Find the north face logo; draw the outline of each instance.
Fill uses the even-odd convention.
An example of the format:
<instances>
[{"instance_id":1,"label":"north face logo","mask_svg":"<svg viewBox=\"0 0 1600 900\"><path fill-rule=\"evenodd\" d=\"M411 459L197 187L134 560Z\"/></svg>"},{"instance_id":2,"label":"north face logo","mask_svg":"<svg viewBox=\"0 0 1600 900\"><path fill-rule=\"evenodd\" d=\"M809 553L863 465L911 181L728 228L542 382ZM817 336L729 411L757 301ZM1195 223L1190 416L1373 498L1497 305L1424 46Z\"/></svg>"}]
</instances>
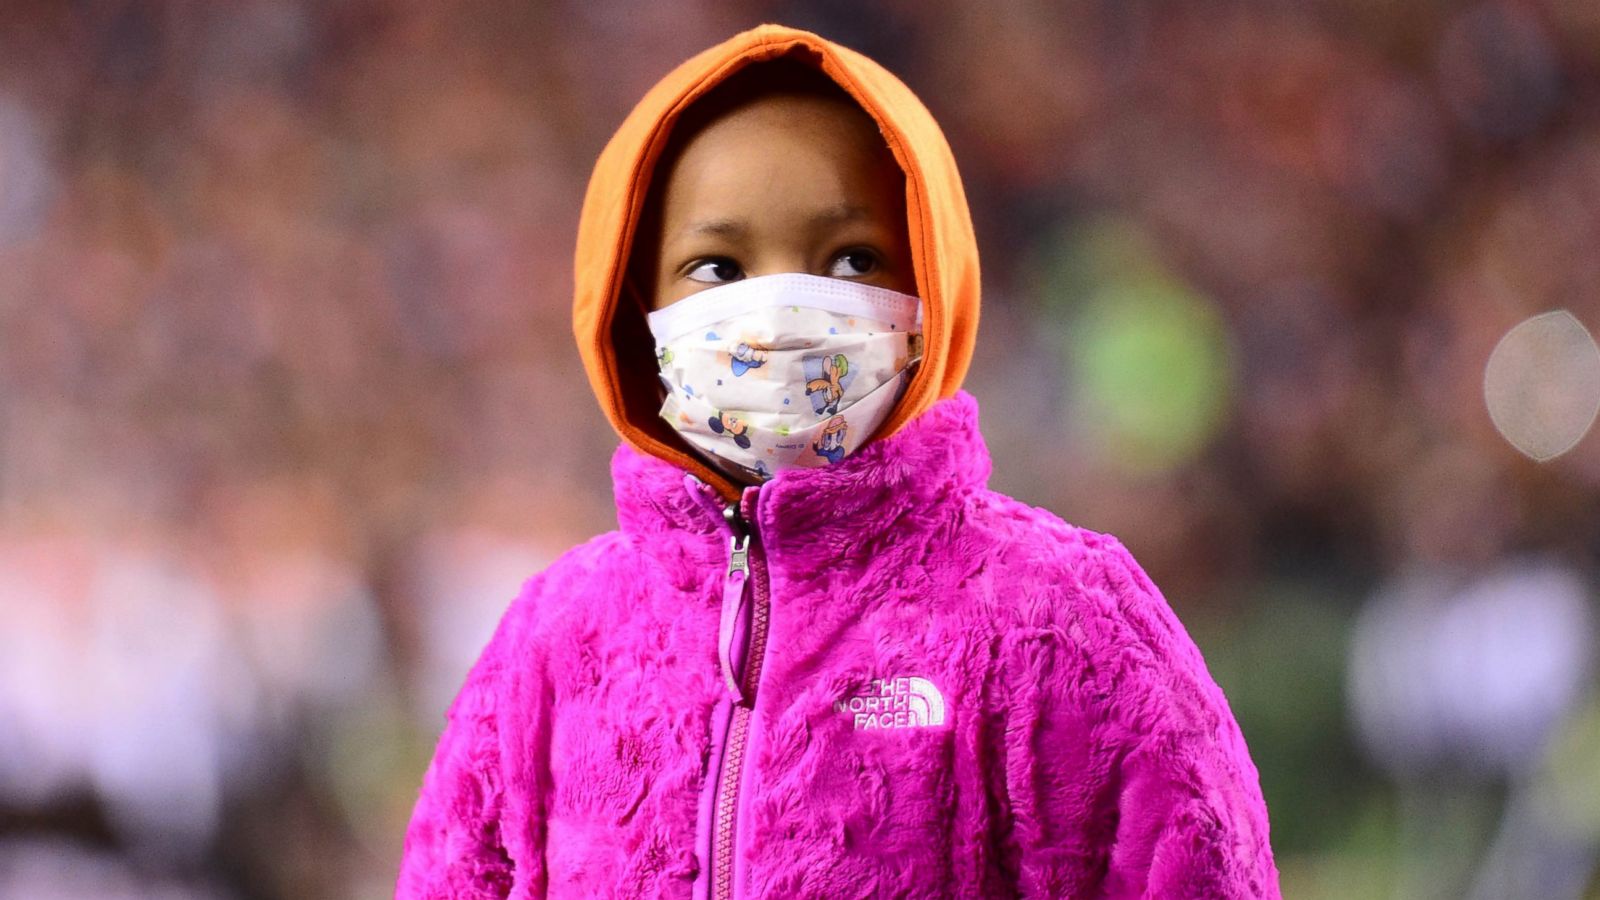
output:
<instances>
[{"instance_id":1,"label":"north face logo","mask_svg":"<svg viewBox=\"0 0 1600 900\"><path fill-rule=\"evenodd\" d=\"M945 704L942 695L932 682L922 677L898 677L889 679L874 679L866 692L835 701L834 710L839 713L852 715L855 730L931 727L943 725L945 718Z\"/></svg>"}]
</instances>

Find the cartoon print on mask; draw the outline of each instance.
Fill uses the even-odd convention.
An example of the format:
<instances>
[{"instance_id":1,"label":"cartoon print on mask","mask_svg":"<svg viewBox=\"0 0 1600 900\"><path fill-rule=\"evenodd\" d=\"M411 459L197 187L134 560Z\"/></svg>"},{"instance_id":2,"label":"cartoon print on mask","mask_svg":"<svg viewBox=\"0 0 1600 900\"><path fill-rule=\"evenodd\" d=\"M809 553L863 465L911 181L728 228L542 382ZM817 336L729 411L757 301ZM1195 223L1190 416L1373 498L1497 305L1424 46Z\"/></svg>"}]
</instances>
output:
<instances>
[{"instance_id":1,"label":"cartoon print on mask","mask_svg":"<svg viewBox=\"0 0 1600 900\"><path fill-rule=\"evenodd\" d=\"M843 353L817 357L807 357L802 359L803 372L807 380L805 390L812 403L814 412L819 416L837 414L840 401L854 376L850 369L850 364Z\"/></svg>"},{"instance_id":2,"label":"cartoon print on mask","mask_svg":"<svg viewBox=\"0 0 1600 900\"><path fill-rule=\"evenodd\" d=\"M726 412L718 411L717 415L708 419L708 425L717 434L727 433L741 449L750 449L751 441L748 435L748 425L744 420Z\"/></svg>"},{"instance_id":3,"label":"cartoon print on mask","mask_svg":"<svg viewBox=\"0 0 1600 900\"><path fill-rule=\"evenodd\" d=\"M844 443L847 435L848 425L844 417L836 415L827 423L816 442L812 445L816 454L827 459L830 465L839 463L846 453Z\"/></svg>"},{"instance_id":4,"label":"cartoon print on mask","mask_svg":"<svg viewBox=\"0 0 1600 900\"><path fill-rule=\"evenodd\" d=\"M656 357L658 361L658 366L664 370L673 362L674 355L670 347L663 346L656 349Z\"/></svg>"},{"instance_id":5,"label":"cartoon print on mask","mask_svg":"<svg viewBox=\"0 0 1600 900\"><path fill-rule=\"evenodd\" d=\"M742 376L749 370L761 367L767 360L769 348L756 344L740 342L731 356L731 368L733 375L737 377Z\"/></svg>"},{"instance_id":6,"label":"cartoon print on mask","mask_svg":"<svg viewBox=\"0 0 1600 900\"><path fill-rule=\"evenodd\" d=\"M757 460L754 465L754 471L760 478L770 480L772 477L772 472L763 460Z\"/></svg>"}]
</instances>

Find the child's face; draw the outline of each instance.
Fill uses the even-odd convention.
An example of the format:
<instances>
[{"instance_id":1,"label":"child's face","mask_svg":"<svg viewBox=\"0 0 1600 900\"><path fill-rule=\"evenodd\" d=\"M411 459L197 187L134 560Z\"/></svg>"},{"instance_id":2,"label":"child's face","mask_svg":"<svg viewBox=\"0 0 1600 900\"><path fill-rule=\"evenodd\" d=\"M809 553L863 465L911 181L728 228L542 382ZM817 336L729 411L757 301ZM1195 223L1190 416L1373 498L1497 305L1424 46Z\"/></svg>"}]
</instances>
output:
<instances>
[{"instance_id":1,"label":"child's face","mask_svg":"<svg viewBox=\"0 0 1600 900\"><path fill-rule=\"evenodd\" d=\"M667 176L661 199L659 234L640 237L657 240L652 309L660 309L704 289L748 277L796 272L860 281L909 294L916 293L905 218L904 177L872 122L863 111L839 101L810 96L774 95L755 100L714 120L686 143Z\"/></svg>"}]
</instances>

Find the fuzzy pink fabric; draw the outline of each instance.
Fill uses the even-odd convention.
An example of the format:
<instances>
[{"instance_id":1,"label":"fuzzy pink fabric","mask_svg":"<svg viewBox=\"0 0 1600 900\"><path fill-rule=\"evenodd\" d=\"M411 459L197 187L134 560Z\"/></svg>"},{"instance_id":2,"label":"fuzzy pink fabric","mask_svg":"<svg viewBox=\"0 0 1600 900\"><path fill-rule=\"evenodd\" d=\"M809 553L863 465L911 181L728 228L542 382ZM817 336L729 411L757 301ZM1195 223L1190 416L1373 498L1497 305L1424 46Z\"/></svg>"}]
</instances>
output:
<instances>
[{"instance_id":1,"label":"fuzzy pink fabric","mask_svg":"<svg viewBox=\"0 0 1600 900\"><path fill-rule=\"evenodd\" d=\"M752 715L738 840L739 896L792 898L911 897L1277 897L1278 886L1258 777L1227 703L1168 604L1120 543L988 490L989 458L978 431L976 401L963 392L939 403L901 431L828 468L783 472L761 488L754 525L770 580L770 633ZM576 548L525 585L453 703L407 834L396 895L403 898L690 897L702 864L696 825L714 749L713 712L726 699L716 645L728 542L721 523L674 466L623 448L612 461L620 528ZM915 677L935 685L947 708L941 726L867 729L840 701L870 693L875 680Z\"/></svg>"}]
</instances>

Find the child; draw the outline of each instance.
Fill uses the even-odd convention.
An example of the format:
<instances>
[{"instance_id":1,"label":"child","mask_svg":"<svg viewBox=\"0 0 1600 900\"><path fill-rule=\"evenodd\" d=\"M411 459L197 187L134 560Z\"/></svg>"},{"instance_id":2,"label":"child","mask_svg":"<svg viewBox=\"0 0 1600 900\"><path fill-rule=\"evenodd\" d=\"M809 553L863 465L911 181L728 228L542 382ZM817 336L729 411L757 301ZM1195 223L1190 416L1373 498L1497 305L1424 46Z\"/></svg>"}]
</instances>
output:
<instances>
[{"instance_id":1,"label":"child","mask_svg":"<svg viewBox=\"0 0 1600 900\"><path fill-rule=\"evenodd\" d=\"M764 25L698 55L650 90L601 155L585 203L577 253L576 336L601 406L625 442L612 461L620 529L577 548L525 584L453 704L406 838L400 897L1264 897L1279 893L1256 772L1224 699L1164 599L1120 544L990 491L975 400L958 389L974 343L979 288L975 242L955 164L934 120L904 85L868 59L809 33Z\"/></svg>"}]
</instances>

